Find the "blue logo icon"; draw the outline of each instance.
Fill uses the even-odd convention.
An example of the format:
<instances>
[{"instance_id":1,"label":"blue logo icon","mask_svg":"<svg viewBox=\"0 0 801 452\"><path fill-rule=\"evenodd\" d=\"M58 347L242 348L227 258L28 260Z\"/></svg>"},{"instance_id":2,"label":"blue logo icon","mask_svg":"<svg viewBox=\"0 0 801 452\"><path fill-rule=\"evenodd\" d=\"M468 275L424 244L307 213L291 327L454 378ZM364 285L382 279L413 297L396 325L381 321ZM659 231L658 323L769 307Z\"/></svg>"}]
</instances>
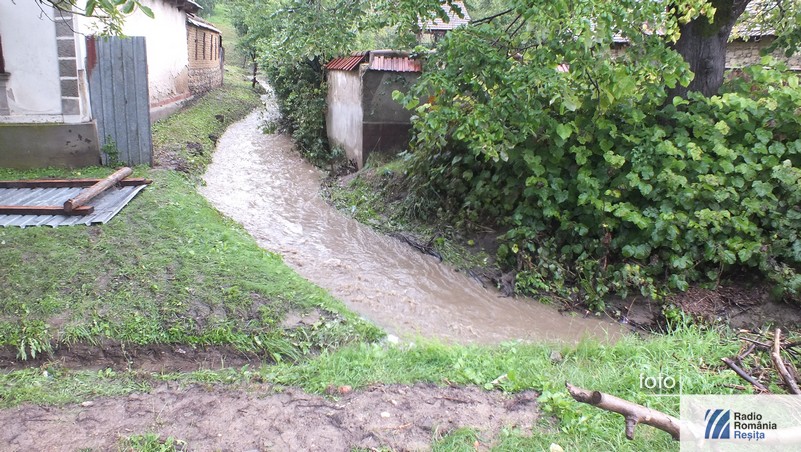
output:
<instances>
[{"instance_id":1,"label":"blue logo icon","mask_svg":"<svg viewBox=\"0 0 801 452\"><path fill-rule=\"evenodd\" d=\"M704 419L707 422L704 439L730 439L730 422L731 412L730 410L716 409L714 411L710 409L706 411Z\"/></svg>"}]
</instances>

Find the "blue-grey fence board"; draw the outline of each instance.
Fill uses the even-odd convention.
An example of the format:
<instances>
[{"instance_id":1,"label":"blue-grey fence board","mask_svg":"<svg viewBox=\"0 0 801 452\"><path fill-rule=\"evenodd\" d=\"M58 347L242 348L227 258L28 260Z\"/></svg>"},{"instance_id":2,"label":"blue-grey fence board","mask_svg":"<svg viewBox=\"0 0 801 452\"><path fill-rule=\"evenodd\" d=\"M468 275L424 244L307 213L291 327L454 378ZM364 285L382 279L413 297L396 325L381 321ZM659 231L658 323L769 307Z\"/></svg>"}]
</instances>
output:
<instances>
[{"instance_id":1,"label":"blue-grey fence board","mask_svg":"<svg viewBox=\"0 0 801 452\"><path fill-rule=\"evenodd\" d=\"M114 157L121 163L128 165L152 164L152 140L150 120L145 37L89 37L88 48L89 85L92 112L97 122L98 134L101 146L113 141L119 154ZM109 156L103 153L102 157L104 165L108 163Z\"/></svg>"}]
</instances>

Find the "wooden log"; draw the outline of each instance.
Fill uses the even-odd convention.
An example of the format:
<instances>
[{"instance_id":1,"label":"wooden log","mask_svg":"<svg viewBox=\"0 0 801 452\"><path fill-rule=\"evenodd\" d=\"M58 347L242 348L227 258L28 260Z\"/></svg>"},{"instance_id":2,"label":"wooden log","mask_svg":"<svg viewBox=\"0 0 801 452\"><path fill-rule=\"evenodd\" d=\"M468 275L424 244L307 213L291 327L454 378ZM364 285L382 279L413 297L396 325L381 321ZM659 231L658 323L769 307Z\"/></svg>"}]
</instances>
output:
<instances>
[{"instance_id":1,"label":"wooden log","mask_svg":"<svg viewBox=\"0 0 801 452\"><path fill-rule=\"evenodd\" d=\"M605 393L583 389L566 382L567 390L576 401L592 405L602 409L620 414L626 419L625 434L628 439L632 440L634 436L634 429L639 422L667 432L676 440L680 440L681 423L679 419L658 411Z\"/></svg>"},{"instance_id":2,"label":"wooden log","mask_svg":"<svg viewBox=\"0 0 801 452\"><path fill-rule=\"evenodd\" d=\"M90 206L84 206L78 207L69 212L66 211L63 206L44 206L22 205L13 205L9 206L5 205L0 205L0 215L88 215L94 212L94 207Z\"/></svg>"},{"instance_id":3,"label":"wooden log","mask_svg":"<svg viewBox=\"0 0 801 452\"><path fill-rule=\"evenodd\" d=\"M722 360L725 364L742 378L747 381L759 391L763 393L770 393L769 389L748 374L737 365L729 358L722 358Z\"/></svg>"},{"instance_id":4,"label":"wooden log","mask_svg":"<svg viewBox=\"0 0 801 452\"><path fill-rule=\"evenodd\" d=\"M128 167L123 167L108 177L89 187L83 190L76 196L68 200L64 204L64 211L69 212L83 205L101 193L114 185L132 173L132 169Z\"/></svg>"},{"instance_id":5,"label":"wooden log","mask_svg":"<svg viewBox=\"0 0 801 452\"><path fill-rule=\"evenodd\" d=\"M89 187L103 180L95 178L85 178L81 179L36 179L26 180L0 181L0 188L38 188L79 187ZM124 186L135 186L152 184L152 180L143 178L126 178L119 181L117 185Z\"/></svg>"},{"instance_id":6,"label":"wooden log","mask_svg":"<svg viewBox=\"0 0 801 452\"><path fill-rule=\"evenodd\" d=\"M776 328L774 336L774 341L773 348L771 352L771 358L777 371L788 388L788 392L797 395L801 395L801 391L794 376L790 374L781 356L781 348L780 344L781 334L781 329Z\"/></svg>"}]
</instances>

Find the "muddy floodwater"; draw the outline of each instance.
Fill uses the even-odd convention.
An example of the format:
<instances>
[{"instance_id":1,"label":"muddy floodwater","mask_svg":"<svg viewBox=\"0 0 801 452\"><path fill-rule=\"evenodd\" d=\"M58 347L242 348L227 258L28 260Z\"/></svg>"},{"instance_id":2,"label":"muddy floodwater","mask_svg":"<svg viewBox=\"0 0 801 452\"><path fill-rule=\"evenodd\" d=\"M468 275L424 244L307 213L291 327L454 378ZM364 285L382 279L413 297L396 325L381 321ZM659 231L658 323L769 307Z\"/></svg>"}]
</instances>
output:
<instances>
[{"instance_id":1,"label":"muddy floodwater","mask_svg":"<svg viewBox=\"0 0 801 452\"><path fill-rule=\"evenodd\" d=\"M431 256L424 255L398 240L378 233L329 206L319 195L322 173L299 157L288 137L280 134L264 135L261 130L264 112L254 112L245 119L232 125L220 139L212 163L204 177L206 184L200 192L222 212L242 224L263 248L281 254L286 263L307 279L326 289L354 311L393 334L408 338L419 336L463 343L497 343L513 339L575 342L587 334L602 339L619 335L622 329L616 324L595 319L562 315L554 308L532 300L505 298Z\"/></svg>"}]
</instances>

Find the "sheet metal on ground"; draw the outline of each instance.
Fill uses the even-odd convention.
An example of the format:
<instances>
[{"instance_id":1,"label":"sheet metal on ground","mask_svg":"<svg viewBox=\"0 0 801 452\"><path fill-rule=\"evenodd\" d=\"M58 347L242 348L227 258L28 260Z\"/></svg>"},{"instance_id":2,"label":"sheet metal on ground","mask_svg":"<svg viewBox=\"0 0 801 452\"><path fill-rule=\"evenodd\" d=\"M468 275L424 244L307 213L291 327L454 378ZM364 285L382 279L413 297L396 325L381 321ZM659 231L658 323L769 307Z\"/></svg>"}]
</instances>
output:
<instances>
[{"instance_id":1,"label":"sheet metal on ground","mask_svg":"<svg viewBox=\"0 0 801 452\"><path fill-rule=\"evenodd\" d=\"M50 226L54 227L83 224L88 225L95 223L106 223L124 207L145 185L138 186L116 187L107 190L92 200L89 204L94 207L94 211L91 215L79 216L53 215L0 215L0 226L6 227L11 226L25 227L32 226ZM77 195L83 188L77 187L73 188L28 188L16 189L0 188L0 205L54 205L59 206L69 199Z\"/></svg>"}]
</instances>

